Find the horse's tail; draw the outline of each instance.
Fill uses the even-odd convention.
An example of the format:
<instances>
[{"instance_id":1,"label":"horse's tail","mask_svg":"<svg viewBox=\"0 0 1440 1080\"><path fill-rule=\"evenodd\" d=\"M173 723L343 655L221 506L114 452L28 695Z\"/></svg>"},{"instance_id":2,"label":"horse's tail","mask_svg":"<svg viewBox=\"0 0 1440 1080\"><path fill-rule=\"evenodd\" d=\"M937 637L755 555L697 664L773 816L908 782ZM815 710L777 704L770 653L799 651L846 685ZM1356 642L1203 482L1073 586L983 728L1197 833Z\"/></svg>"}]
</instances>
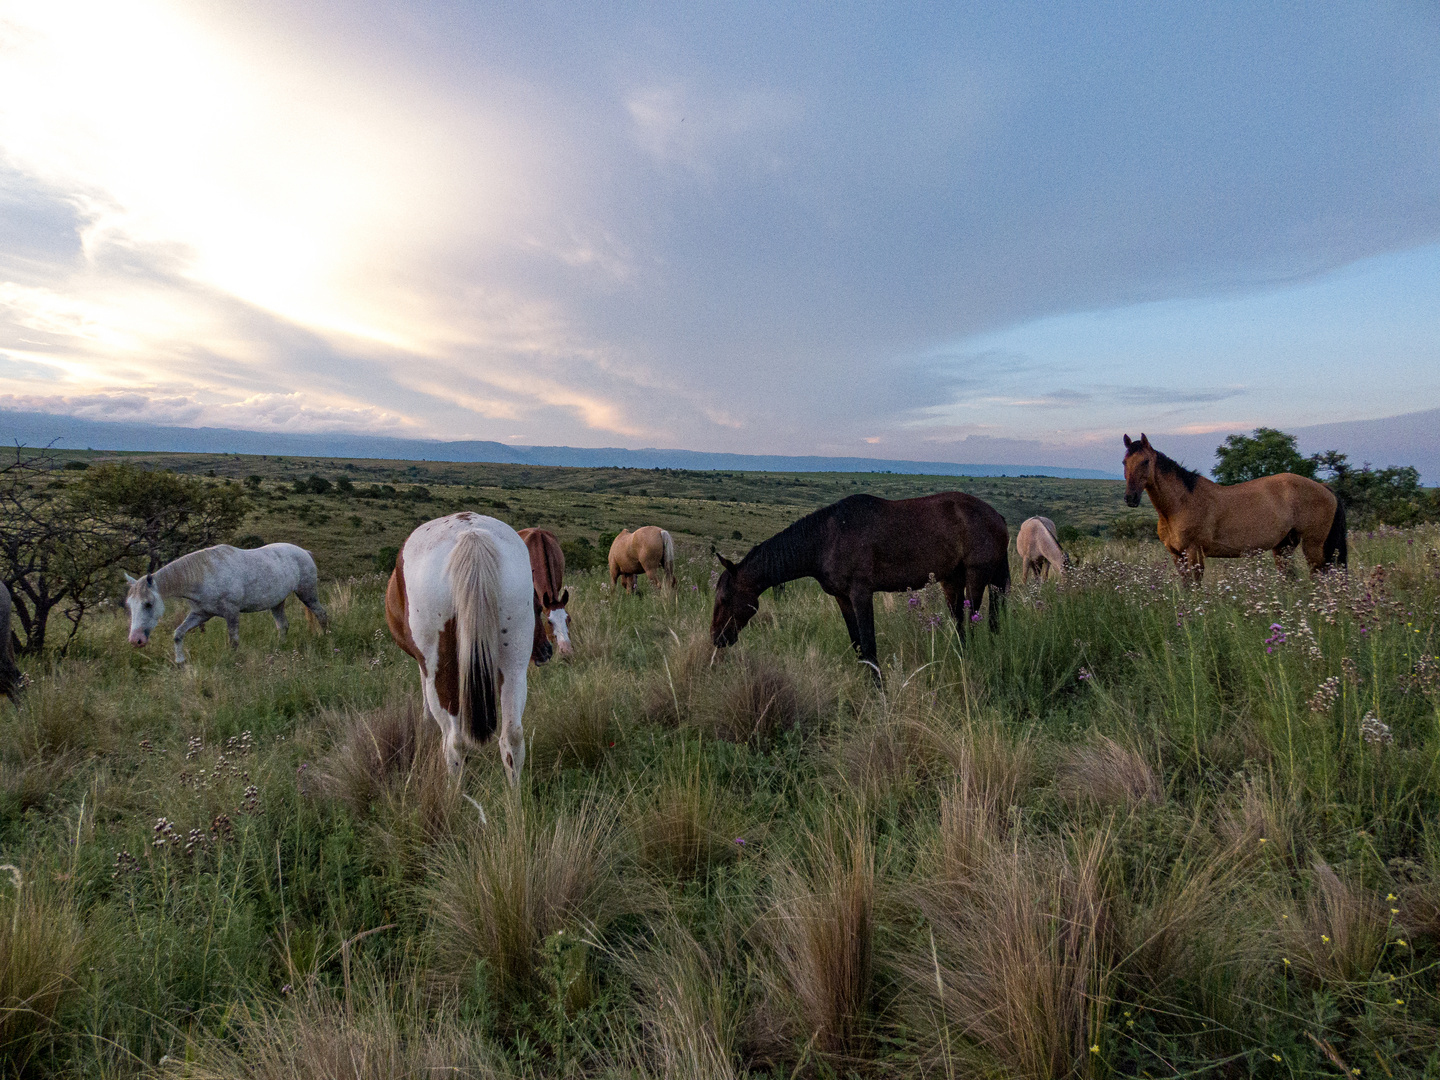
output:
<instances>
[{"instance_id":1,"label":"horse's tail","mask_svg":"<svg viewBox=\"0 0 1440 1080\"><path fill-rule=\"evenodd\" d=\"M1348 562L1348 548L1346 515L1343 502L1337 496L1335 510L1331 526L1323 545L1323 563L1346 567Z\"/></svg>"},{"instance_id":2,"label":"horse's tail","mask_svg":"<svg viewBox=\"0 0 1440 1080\"><path fill-rule=\"evenodd\" d=\"M662 528L661 532L662 546L662 568L666 572L670 584L674 585L676 581L674 570L675 560L675 554L673 540L670 533Z\"/></svg>"},{"instance_id":3,"label":"horse's tail","mask_svg":"<svg viewBox=\"0 0 1440 1080\"><path fill-rule=\"evenodd\" d=\"M459 716L468 727L468 734L476 742L485 742L497 729L499 677L498 673L500 613L500 552L493 538L487 533L472 529L461 533L445 564L455 608L455 636L458 679Z\"/></svg>"}]
</instances>

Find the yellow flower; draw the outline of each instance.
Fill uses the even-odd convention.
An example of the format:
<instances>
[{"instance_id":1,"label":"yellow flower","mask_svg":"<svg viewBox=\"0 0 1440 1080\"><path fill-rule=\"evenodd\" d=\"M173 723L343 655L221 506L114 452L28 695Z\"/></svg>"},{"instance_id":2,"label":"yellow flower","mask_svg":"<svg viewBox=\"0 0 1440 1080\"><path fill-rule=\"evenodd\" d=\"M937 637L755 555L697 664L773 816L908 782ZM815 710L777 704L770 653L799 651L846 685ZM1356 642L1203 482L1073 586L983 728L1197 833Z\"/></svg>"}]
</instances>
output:
<instances>
[{"instance_id":1,"label":"yellow flower","mask_svg":"<svg viewBox=\"0 0 1440 1080\"><path fill-rule=\"evenodd\" d=\"M1395 901L1399 898L1393 892L1388 894L1387 893L1386 901Z\"/></svg>"},{"instance_id":2,"label":"yellow flower","mask_svg":"<svg viewBox=\"0 0 1440 1080\"><path fill-rule=\"evenodd\" d=\"M1403 999L1398 999L1398 998L1394 1000L1396 1005L1404 1005L1405 1003Z\"/></svg>"},{"instance_id":3,"label":"yellow flower","mask_svg":"<svg viewBox=\"0 0 1440 1080\"><path fill-rule=\"evenodd\" d=\"M1408 947L1407 942L1403 939L1397 939L1396 944L1403 947Z\"/></svg>"},{"instance_id":4,"label":"yellow flower","mask_svg":"<svg viewBox=\"0 0 1440 1080\"><path fill-rule=\"evenodd\" d=\"M1100 1048L1099 1044L1094 1044L1090 1049L1092 1053L1098 1054L1100 1052Z\"/></svg>"},{"instance_id":5,"label":"yellow flower","mask_svg":"<svg viewBox=\"0 0 1440 1080\"><path fill-rule=\"evenodd\" d=\"M1329 936L1322 934L1321 939L1323 943L1329 944L1331 940Z\"/></svg>"},{"instance_id":6,"label":"yellow flower","mask_svg":"<svg viewBox=\"0 0 1440 1080\"><path fill-rule=\"evenodd\" d=\"M1258 842L1262 844L1266 843L1267 842L1267 838L1261 837Z\"/></svg>"},{"instance_id":7,"label":"yellow flower","mask_svg":"<svg viewBox=\"0 0 1440 1080\"><path fill-rule=\"evenodd\" d=\"M1283 962L1286 967L1291 966L1291 961L1287 958L1282 958Z\"/></svg>"},{"instance_id":8,"label":"yellow flower","mask_svg":"<svg viewBox=\"0 0 1440 1080\"><path fill-rule=\"evenodd\" d=\"M1272 1057L1277 1063L1283 1060L1281 1056L1277 1053L1272 1053Z\"/></svg>"},{"instance_id":9,"label":"yellow flower","mask_svg":"<svg viewBox=\"0 0 1440 1080\"><path fill-rule=\"evenodd\" d=\"M1393 906L1390 910L1392 914L1399 914L1399 909L1397 908L1393 908Z\"/></svg>"},{"instance_id":10,"label":"yellow flower","mask_svg":"<svg viewBox=\"0 0 1440 1080\"><path fill-rule=\"evenodd\" d=\"M1133 1019L1128 1021L1127 1022L1127 1027L1133 1027L1135 1022Z\"/></svg>"}]
</instances>

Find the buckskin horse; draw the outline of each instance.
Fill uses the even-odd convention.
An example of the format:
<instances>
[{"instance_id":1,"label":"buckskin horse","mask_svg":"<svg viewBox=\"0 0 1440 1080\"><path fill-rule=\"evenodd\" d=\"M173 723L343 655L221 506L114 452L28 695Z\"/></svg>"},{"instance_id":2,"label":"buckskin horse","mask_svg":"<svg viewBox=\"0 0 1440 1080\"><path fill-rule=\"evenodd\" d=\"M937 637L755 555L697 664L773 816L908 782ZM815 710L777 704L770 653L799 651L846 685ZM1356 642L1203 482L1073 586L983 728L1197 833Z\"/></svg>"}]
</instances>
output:
<instances>
[{"instance_id":1,"label":"buckskin horse","mask_svg":"<svg viewBox=\"0 0 1440 1080\"><path fill-rule=\"evenodd\" d=\"M142 577L125 576L129 586L125 602L132 618L128 639L136 648L145 646L164 612L165 600L178 597L188 600L191 610L174 632L175 660L178 665L187 661L183 640L188 633L216 617L224 618L232 648L239 645L239 613L271 611L282 643L289 625L283 608L292 591L304 604L307 617L321 629L327 624L327 614L318 601L317 572L313 558L306 549L282 542L251 549L219 545L191 552Z\"/></svg>"},{"instance_id":2,"label":"buckskin horse","mask_svg":"<svg viewBox=\"0 0 1440 1080\"><path fill-rule=\"evenodd\" d=\"M676 584L674 569L675 555L673 541L668 531L655 526L644 526L632 532L624 529L612 542L608 557L608 565L612 587L618 582L631 593L635 592L637 575L643 571L657 590L667 583L673 589Z\"/></svg>"},{"instance_id":3,"label":"buckskin horse","mask_svg":"<svg viewBox=\"0 0 1440 1080\"><path fill-rule=\"evenodd\" d=\"M977 611L988 586L992 588L988 625L996 630L1004 593L1009 589L1008 532L1004 518L984 501L957 491L895 501L862 494L853 495L800 519L772 538L753 547L738 564L716 553L723 570L716 584L711 635L717 649L734 644L740 632L756 612L763 590L800 577L813 577L839 605L854 649L879 681L872 594L922 588L933 575L941 585L963 639L968 611Z\"/></svg>"},{"instance_id":4,"label":"buckskin horse","mask_svg":"<svg viewBox=\"0 0 1440 1080\"><path fill-rule=\"evenodd\" d=\"M549 531L538 528L525 528L517 532L528 548L535 593L540 606L546 635L562 658L572 656L572 647L569 634L568 589L563 588L564 555L558 539Z\"/></svg>"},{"instance_id":5,"label":"buckskin horse","mask_svg":"<svg viewBox=\"0 0 1440 1080\"><path fill-rule=\"evenodd\" d=\"M463 767L462 750L484 743L500 728L500 754L512 784L517 784L525 757L522 717L527 695L527 670L532 654L547 660L551 650L539 622L527 546L508 524L487 516L463 512L423 523L410 534L400 551L385 594L386 620L395 643L418 662L425 706L441 729L447 768L457 779Z\"/></svg>"},{"instance_id":6,"label":"buckskin horse","mask_svg":"<svg viewBox=\"0 0 1440 1080\"><path fill-rule=\"evenodd\" d=\"M1265 550L1271 550L1282 574L1290 570L1290 558L1297 546L1302 550L1312 573L1328 564L1346 566L1348 555L1345 507L1325 485L1288 471L1231 485L1219 485L1156 450L1143 432L1137 442L1124 435L1125 503L1137 507L1142 492L1148 494L1158 516L1157 534L1180 569L1183 561L1196 582L1202 579L1205 557L1230 558Z\"/></svg>"}]
</instances>

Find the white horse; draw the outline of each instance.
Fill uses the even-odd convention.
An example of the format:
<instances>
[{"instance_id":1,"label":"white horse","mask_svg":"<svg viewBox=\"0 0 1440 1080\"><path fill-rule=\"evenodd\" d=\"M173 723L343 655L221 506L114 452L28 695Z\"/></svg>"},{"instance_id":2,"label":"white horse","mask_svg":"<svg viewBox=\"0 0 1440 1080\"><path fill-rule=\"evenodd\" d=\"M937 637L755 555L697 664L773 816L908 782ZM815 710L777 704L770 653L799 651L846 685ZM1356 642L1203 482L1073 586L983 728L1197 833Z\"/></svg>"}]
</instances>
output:
<instances>
[{"instance_id":1,"label":"white horse","mask_svg":"<svg viewBox=\"0 0 1440 1080\"><path fill-rule=\"evenodd\" d=\"M270 610L283 643L288 625L283 606L293 591L305 606L307 617L323 629L329 620L318 599L316 566L309 552L293 544L277 543L249 550L220 545L192 552L140 578L124 575L130 584L125 603L131 614L130 644L143 648L163 614L165 601L176 596L188 601L192 610L174 633L176 663L186 663L183 637L215 616L225 619L232 648L239 645L239 614Z\"/></svg>"},{"instance_id":2,"label":"white horse","mask_svg":"<svg viewBox=\"0 0 1440 1080\"><path fill-rule=\"evenodd\" d=\"M1059 545L1054 524L1049 518L1037 516L1028 519L1022 523L1016 535L1016 548L1022 562L1022 581L1028 581L1032 575L1044 579L1053 570L1057 577L1063 577L1068 560Z\"/></svg>"},{"instance_id":3,"label":"white horse","mask_svg":"<svg viewBox=\"0 0 1440 1080\"><path fill-rule=\"evenodd\" d=\"M441 729L447 767L457 779L463 766L462 750L486 742L497 729L497 707L501 757L511 782L517 784L525 756L522 717L527 695L527 668L533 652L543 662L552 651L539 616L527 545L508 524L487 516L464 512L423 523L412 532L400 550L386 593L386 619L396 644L419 663L425 707Z\"/></svg>"}]
</instances>

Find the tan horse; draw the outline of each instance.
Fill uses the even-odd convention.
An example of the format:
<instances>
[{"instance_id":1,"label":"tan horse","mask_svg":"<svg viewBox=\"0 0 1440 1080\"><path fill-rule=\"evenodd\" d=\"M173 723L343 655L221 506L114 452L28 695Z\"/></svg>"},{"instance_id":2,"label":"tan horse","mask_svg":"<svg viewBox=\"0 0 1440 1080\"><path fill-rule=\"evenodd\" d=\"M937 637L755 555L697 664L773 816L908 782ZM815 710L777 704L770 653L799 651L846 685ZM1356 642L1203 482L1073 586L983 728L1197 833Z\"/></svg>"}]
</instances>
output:
<instances>
[{"instance_id":1,"label":"tan horse","mask_svg":"<svg viewBox=\"0 0 1440 1080\"><path fill-rule=\"evenodd\" d=\"M675 558L673 541L668 531L654 526L644 526L632 532L624 530L612 542L608 558L609 570L612 586L619 580L622 587L634 594L638 574L644 572L657 590L667 583L673 588L676 584L674 565Z\"/></svg>"},{"instance_id":2,"label":"tan horse","mask_svg":"<svg viewBox=\"0 0 1440 1080\"><path fill-rule=\"evenodd\" d=\"M1022 580L1027 581L1033 576L1043 579L1049 576L1052 570L1057 577L1063 577L1068 560L1059 545L1053 521L1046 517L1037 516L1027 519L1019 528L1016 538L1017 552L1022 562Z\"/></svg>"},{"instance_id":3,"label":"tan horse","mask_svg":"<svg viewBox=\"0 0 1440 1080\"><path fill-rule=\"evenodd\" d=\"M1293 473L1281 473L1223 487L1182 466L1152 447L1143 432L1138 442L1125 436L1126 505L1138 506L1142 490L1148 495L1158 515L1157 534L1180 568L1183 557L1197 582L1202 577L1205 556L1229 558L1271 549L1282 573L1290 570L1289 556L1300 546L1312 572L1327 564L1346 566L1348 551L1344 507L1325 485Z\"/></svg>"}]
</instances>

